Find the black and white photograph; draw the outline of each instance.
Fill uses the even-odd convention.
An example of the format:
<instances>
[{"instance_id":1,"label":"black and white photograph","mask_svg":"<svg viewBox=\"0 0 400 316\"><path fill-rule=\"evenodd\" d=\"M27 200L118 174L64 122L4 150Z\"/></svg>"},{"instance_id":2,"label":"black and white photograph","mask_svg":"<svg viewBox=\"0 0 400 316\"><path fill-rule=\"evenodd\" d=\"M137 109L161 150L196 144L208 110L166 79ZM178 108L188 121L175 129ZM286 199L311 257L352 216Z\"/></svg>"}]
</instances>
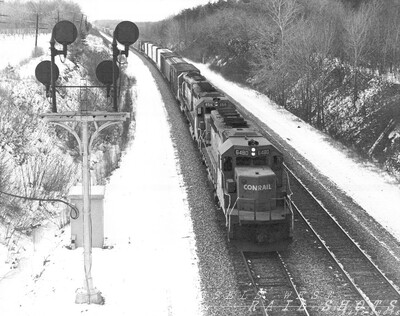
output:
<instances>
[{"instance_id":1,"label":"black and white photograph","mask_svg":"<svg viewBox=\"0 0 400 316\"><path fill-rule=\"evenodd\" d=\"M29 0L0 0L0 314L6 316L40 316L69 315L106 316L295 316L400 315L400 0Z\"/></svg>"}]
</instances>

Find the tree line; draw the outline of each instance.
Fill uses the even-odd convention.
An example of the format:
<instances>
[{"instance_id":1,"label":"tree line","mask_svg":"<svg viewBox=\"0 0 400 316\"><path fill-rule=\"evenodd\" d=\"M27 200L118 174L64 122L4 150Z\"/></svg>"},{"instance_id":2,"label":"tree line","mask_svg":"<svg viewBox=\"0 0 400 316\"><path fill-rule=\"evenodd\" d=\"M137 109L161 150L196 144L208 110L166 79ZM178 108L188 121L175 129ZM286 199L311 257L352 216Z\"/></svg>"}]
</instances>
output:
<instances>
[{"instance_id":1,"label":"tree line","mask_svg":"<svg viewBox=\"0 0 400 316\"><path fill-rule=\"evenodd\" d=\"M79 5L70 1L61 0L59 1L33 1L23 2L17 1L0 3L0 33L17 33L21 32L26 33L35 33L37 15L38 16L39 31L49 33L57 22L63 20L68 20L74 23L78 26L83 25L87 23Z\"/></svg>"},{"instance_id":2,"label":"tree line","mask_svg":"<svg viewBox=\"0 0 400 316\"><path fill-rule=\"evenodd\" d=\"M351 96L351 103L362 115L368 115L367 110L359 101L360 92L373 75L381 76L390 73L398 73L400 66L400 0L370 0L366 1L356 0L346 1L330 0L221 0L216 2L183 11L179 14L163 21L141 25L141 36L158 44L169 47L196 61L209 62L232 79L252 85L269 96L279 104L292 110L303 119L322 129L326 129L326 109L329 96L345 82Z\"/></svg>"}]
</instances>

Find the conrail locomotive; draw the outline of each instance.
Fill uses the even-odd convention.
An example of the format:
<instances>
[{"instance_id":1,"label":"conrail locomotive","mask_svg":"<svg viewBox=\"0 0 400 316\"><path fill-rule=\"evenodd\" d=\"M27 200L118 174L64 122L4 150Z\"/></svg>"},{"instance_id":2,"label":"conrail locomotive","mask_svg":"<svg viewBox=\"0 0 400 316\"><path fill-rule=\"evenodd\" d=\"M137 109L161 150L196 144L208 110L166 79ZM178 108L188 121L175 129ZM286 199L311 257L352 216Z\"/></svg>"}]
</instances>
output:
<instances>
[{"instance_id":1,"label":"conrail locomotive","mask_svg":"<svg viewBox=\"0 0 400 316\"><path fill-rule=\"evenodd\" d=\"M224 93L211 84L194 65L187 62L180 56L172 51L144 41L138 41L136 49L151 60L168 82L172 92L177 100L182 111L186 116L189 122L190 131L200 150L209 174L209 178L213 185L215 198L225 216L228 235L228 239L261 244L271 244L285 240L291 240L293 233L293 214L291 206L291 194L288 177L283 167L283 154L257 130L253 123L243 117L231 99Z\"/></svg>"}]
</instances>

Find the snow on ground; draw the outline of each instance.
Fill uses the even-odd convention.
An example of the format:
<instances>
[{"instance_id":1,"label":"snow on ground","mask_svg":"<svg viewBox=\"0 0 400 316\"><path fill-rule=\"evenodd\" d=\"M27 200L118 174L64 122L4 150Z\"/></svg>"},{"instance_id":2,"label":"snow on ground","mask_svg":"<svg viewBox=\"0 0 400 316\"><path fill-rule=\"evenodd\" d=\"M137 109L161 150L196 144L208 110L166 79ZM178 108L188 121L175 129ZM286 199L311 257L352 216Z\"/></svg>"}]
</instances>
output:
<instances>
[{"instance_id":1,"label":"snow on ground","mask_svg":"<svg viewBox=\"0 0 400 316\"><path fill-rule=\"evenodd\" d=\"M207 78L216 86L224 91L267 125L284 139L327 177L329 178L351 197L373 217L393 234L400 241L400 186L396 180L384 174L380 169L369 163L361 163L352 159L349 151L339 144L334 142L325 134L315 129L282 108L273 103L269 98L255 91L225 80L218 74L212 71L205 65L192 62L201 72Z\"/></svg>"},{"instance_id":2,"label":"snow on ground","mask_svg":"<svg viewBox=\"0 0 400 316\"><path fill-rule=\"evenodd\" d=\"M106 187L105 208L105 233L114 248L108 250L94 249L92 272L94 285L102 292L106 302L104 306L75 304L75 291L83 285L84 276L82 247L73 251L60 246L48 257L49 250L58 245L68 245L70 236L69 228L61 236L53 226L35 232L35 243L26 245L26 256L19 268L0 275L0 303L1 315L81 315L201 315L201 295L195 244L185 192L176 159L176 154L169 136L169 129L160 95L149 72L139 59L132 54L129 58L129 70L137 79L137 123L135 140L123 156L119 169L115 171ZM226 81L202 64L195 64L206 77L267 124L285 139L324 174L351 196L400 240L400 217L395 206L400 204L400 191L396 182L383 174L373 166L354 162L342 147L334 143L326 136L274 104L266 96ZM11 60L10 56L2 57L12 50L1 50L1 61L6 66ZM0 264L4 264L6 253L0 251ZM26 56L20 58L30 57L31 49L25 49ZM44 39L45 44L49 39L48 34Z\"/></svg>"},{"instance_id":3,"label":"snow on ground","mask_svg":"<svg viewBox=\"0 0 400 316\"><path fill-rule=\"evenodd\" d=\"M36 248L27 250L27 256L18 268L0 276L0 309L2 315L97 315L201 315L201 304L202 300L198 270L198 261L195 251L195 243L187 200L182 178L180 174L161 96L149 71L135 54L129 57L128 72L137 78L137 99L135 139L122 157L120 168L115 171L106 187L105 204L105 233L107 244L115 246L111 249L93 249L92 272L94 286L105 296L105 305L83 305L75 304L75 291L83 286L84 278L83 249L69 250L64 247L57 247L51 255L38 248L48 242L54 245L69 245L70 229L60 236L53 233L38 233ZM5 258L1 258L0 264L5 263ZM52 247L44 247L48 252Z\"/></svg>"},{"instance_id":4,"label":"snow on ground","mask_svg":"<svg viewBox=\"0 0 400 316\"><path fill-rule=\"evenodd\" d=\"M198 276L197 259L194 248L194 239L183 181L177 170L176 154L173 148L165 112L159 92L151 75L143 64L135 55L128 59L132 74L137 77L137 103L135 140L128 153L123 158L121 166L113 176L107 189L108 193L106 207L108 211L106 219L109 241L116 244L125 260L125 269L121 269L121 275L128 274L126 282L128 292L125 299L134 305L133 310L142 315L199 315L201 296L199 289L200 284ZM116 304L120 297L116 296Z\"/></svg>"},{"instance_id":5,"label":"snow on ground","mask_svg":"<svg viewBox=\"0 0 400 316\"><path fill-rule=\"evenodd\" d=\"M16 35L0 34L0 40L2 49L0 53L0 70L8 66L9 65L14 66L18 64L23 60L27 58L30 58L35 46L35 34ZM39 34L38 39L38 47L40 47L44 50L47 50L50 46L49 42L50 40L50 34Z\"/></svg>"}]
</instances>

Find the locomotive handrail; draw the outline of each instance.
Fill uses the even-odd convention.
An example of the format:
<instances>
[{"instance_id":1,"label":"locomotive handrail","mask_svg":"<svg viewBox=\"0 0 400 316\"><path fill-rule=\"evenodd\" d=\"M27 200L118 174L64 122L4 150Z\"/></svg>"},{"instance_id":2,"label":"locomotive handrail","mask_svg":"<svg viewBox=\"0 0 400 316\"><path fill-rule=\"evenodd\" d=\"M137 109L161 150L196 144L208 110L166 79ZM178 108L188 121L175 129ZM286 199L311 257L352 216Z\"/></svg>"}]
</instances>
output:
<instances>
[{"instance_id":1,"label":"locomotive handrail","mask_svg":"<svg viewBox=\"0 0 400 316\"><path fill-rule=\"evenodd\" d=\"M238 200L240 199L238 198L237 198L230 211L229 212L229 216L231 216L234 209L236 205ZM239 215L239 208L238 210L238 217Z\"/></svg>"},{"instance_id":2,"label":"locomotive handrail","mask_svg":"<svg viewBox=\"0 0 400 316\"><path fill-rule=\"evenodd\" d=\"M291 236L289 237L293 237L294 218L294 211L293 213L291 198L289 197L285 197L286 201L287 200L285 204L287 205L289 210L290 210L291 216L291 223L290 234Z\"/></svg>"},{"instance_id":3,"label":"locomotive handrail","mask_svg":"<svg viewBox=\"0 0 400 316\"><path fill-rule=\"evenodd\" d=\"M206 132L205 130L202 134L200 131L199 135L198 144L199 148L201 148L200 142L201 143L205 146L203 147L206 147L205 137L204 139L203 134L206 134ZM199 129L198 129L198 130L202 131Z\"/></svg>"},{"instance_id":4,"label":"locomotive handrail","mask_svg":"<svg viewBox=\"0 0 400 316\"><path fill-rule=\"evenodd\" d=\"M230 241L229 235L231 227L231 215L236 205L238 198L237 198L230 211L229 210L230 203L229 202L228 211L228 241ZM239 221L240 223L239 211L238 209L238 213ZM224 193L225 195L225 192Z\"/></svg>"},{"instance_id":5,"label":"locomotive handrail","mask_svg":"<svg viewBox=\"0 0 400 316\"><path fill-rule=\"evenodd\" d=\"M288 194L289 198L293 195L293 193L290 186L290 180L289 175L287 171L288 170L284 170L285 174L286 172L287 187L288 191L290 191L290 194Z\"/></svg>"},{"instance_id":6,"label":"locomotive handrail","mask_svg":"<svg viewBox=\"0 0 400 316\"><path fill-rule=\"evenodd\" d=\"M228 207L227 206L226 210L224 210L225 215L227 215L229 213L229 209L231 204L231 196L229 194L225 193L225 188L223 194L227 196L228 196L229 200Z\"/></svg>"},{"instance_id":7,"label":"locomotive handrail","mask_svg":"<svg viewBox=\"0 0 400 316\"><path fill-rule=\"evenodd\" d=\"M230 229L231 222L230 224L229 208L231 203L231 197L230 195L225 193L225 188L223 191L223 194L228 196L229 200L228 206L225 210L225 208L223 205L223 210L225 215L226 221L226 226L228 229L228 241L230 241L229 235ZM222 178L224 178L224 176L222 173Z\"/></svg>"}]
</instances>

